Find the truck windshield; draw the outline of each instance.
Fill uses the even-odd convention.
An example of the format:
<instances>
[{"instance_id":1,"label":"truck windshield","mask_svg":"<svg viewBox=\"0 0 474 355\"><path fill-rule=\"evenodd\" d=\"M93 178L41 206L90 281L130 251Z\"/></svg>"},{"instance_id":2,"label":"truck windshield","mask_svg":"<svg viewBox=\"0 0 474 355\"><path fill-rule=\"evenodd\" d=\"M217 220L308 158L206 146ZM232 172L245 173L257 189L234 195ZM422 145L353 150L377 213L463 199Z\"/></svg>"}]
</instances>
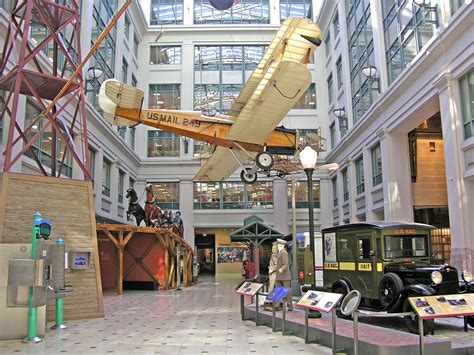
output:
<instances>
[{"instance_id":1,"label":"truck windshield","mask_svg":"<svg viewBox=\"0 0 474 355\"><path fill-rule=\"evenodd\" d=\"M428 256L428 244L427 235L385 235L385 258L390 259L404 257L424 257Z\"/></svg>"}]
</instances>

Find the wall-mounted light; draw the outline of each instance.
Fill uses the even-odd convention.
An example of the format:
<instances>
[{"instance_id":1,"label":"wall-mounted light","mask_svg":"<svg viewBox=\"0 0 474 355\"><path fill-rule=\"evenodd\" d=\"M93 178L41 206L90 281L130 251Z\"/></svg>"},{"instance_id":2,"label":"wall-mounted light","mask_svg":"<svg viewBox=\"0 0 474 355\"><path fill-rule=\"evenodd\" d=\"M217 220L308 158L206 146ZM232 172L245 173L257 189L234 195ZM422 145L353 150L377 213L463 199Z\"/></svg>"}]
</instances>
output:
<instances>
[{"instance_id":1,"label":"wall-mounted light","mask_svg":"<svg viewBox=\"0 0 474 355\"><path fill-rule=\"evenodd\" d=\"M343 106L342 108L338 108L333 110L333 114L338 118L339 125L339 129L341 133L341 136L344 136L346 133L348 128L346 114L345 109Z\"/></svg>"},{"instance_id":2,"label":"wall-mounted light","mask_svg":"<svg viewBox=\"0 0 474 355\"><path fill-rule=\"evenodd\" d=\"M374 66L366 66L361 69L363 75L368 78L376 78L377 76L377 68Z\"/></svg>"},{"instance_id":3,"label":"wall-mounted light","mask_svg":"<svg viewBox=\"0 0 474 355\"><path fill-rule=\"evenodd\" d=\"M433 141L429 142L430 153L431 152L435 152L436 150L436 143Z\"/></svg>"}]
</instances>

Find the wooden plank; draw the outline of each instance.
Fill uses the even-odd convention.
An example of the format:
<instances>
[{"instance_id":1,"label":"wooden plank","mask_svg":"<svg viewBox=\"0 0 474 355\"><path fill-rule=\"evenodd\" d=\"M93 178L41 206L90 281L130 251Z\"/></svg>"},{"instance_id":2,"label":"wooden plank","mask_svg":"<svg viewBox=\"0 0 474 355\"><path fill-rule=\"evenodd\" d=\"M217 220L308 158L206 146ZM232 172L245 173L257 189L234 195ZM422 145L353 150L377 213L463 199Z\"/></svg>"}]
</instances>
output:
<instances>
[{"instance_id":1,"label":"wooden plank","mask_svg":"<svg viewBox=\"0 0 474 355\"><path fill-rule=\"evenodd\" d=\"M127 235L125 239L124 240L124 247L126 246L134 234L134 231L130 231Z\"/></svg>"},{"instance_id":2,"label":"wooden plank","mask_svg":"<svg viewBox=\"0 0 474 355\"><path fill-rule=\"evenodd\" d=\"M119 259L118 277L117 294L120 295L123 293L123 255L124 251L123 238L123 231L119 231L118 241L119 243L118 255Z\"/></svg>"},{"instance_id":3,"label":"wooden plank","mask_svg":"<svg viewBox=\"0 0 474 355\"><path fill-rule=\"evenodd\" d=\"M119 243L115 237L114 237L110 231L106 230L102 230L103 234L108 237L119 250L120 248L120 247Z\"/></svg>"},{"instance_id":4,"label":"wooden plank","mask_svg":"<svg viewBox=\"0 0 474 355\"><path fill-rule=\"evenodd\" d=\"M33 214L37 210L46 218L50 219L53 224L51 240L61 237L65 242L66 251L84 251L91 252L90 268L79 272L69 269L65 272L66 284L73 284L73 292L67 293L64 299L65 319L81 319L86 317L101 317L104 313L98 249L93 195L91 182L69 179L61 179L50 177L12 173L1 173L0 212L0 243L31 243L31 226ZM48 320L54 320L54 307L49 307ZM55 304L53 299L49 304Z\"/></svg>"}]
</instances>

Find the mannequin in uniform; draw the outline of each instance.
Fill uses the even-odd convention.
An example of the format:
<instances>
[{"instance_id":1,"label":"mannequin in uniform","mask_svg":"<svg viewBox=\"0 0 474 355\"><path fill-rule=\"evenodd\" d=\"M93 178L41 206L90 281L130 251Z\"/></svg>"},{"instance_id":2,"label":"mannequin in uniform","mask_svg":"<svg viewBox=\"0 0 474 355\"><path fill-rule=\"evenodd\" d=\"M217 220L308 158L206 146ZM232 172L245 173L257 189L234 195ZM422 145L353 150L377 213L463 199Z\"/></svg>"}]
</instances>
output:
<instances>
[{"instance_id":1,"label":"mannequin in uniform","mask_svg":"<svg viewBox=\"0 0 474 355\"><path fill-rule=\"evenodd\" d=\"M277 273L277 256L278 250L277 245L275 242L272 246L272 253L270 258L269 269L269 283L268 292L272 291L275 285Z\"/></svg>"},{"instance_id":2,"label":"mannequin in uniform","mask_svg":"<svg viewBox=\"0 0 474 355\"><path fill-rule=\"evenodd\" d=\"M289 269L288 258L288 254L285 248L286 243L287 242L281 239L277 239L277 247L278 251L277 256L277 264L276 279L275 286L281 286L290 288L290 290L285 298L287 305L289 311L293 310L291 290L291 277Z\"/></svg>"}]
</instances>

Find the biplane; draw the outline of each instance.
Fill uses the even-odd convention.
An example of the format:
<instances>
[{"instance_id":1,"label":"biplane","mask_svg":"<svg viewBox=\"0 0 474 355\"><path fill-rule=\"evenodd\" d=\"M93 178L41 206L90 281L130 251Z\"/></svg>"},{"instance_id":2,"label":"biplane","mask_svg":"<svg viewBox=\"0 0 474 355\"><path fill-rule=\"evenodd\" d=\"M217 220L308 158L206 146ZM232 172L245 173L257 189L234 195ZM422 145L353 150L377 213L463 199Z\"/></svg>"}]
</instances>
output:
<instances>
[{"instance_id":1,"label":"biplane","mask_svg":"<svg viewBox=\"0 0 474 355\"><path fill-rule=\"evenodd\" d=\"M215 149L196 175L195 180L221 181L229 177L237 168L241 168L241 179L249 185L257 180L257 173L263 173L269 176L271 171L276 171L278 176L284 176L296 168L291 167L292 161L286 157L294 156L298 150L299 139L296 131L277 126L308 88L312 80L307 65L316 47L320 45L321 31L315 23L305 18L288 18L282 25L273 38L265 53L227 114L207 115L199 111L148 109L142 108L144 94L142 90L124 84L114 79L107 80L102 84L99 94L99 104L104 113L104 117L115 125L130 126L139 123L215 145Z\"/></svg>"}]
</instances>

